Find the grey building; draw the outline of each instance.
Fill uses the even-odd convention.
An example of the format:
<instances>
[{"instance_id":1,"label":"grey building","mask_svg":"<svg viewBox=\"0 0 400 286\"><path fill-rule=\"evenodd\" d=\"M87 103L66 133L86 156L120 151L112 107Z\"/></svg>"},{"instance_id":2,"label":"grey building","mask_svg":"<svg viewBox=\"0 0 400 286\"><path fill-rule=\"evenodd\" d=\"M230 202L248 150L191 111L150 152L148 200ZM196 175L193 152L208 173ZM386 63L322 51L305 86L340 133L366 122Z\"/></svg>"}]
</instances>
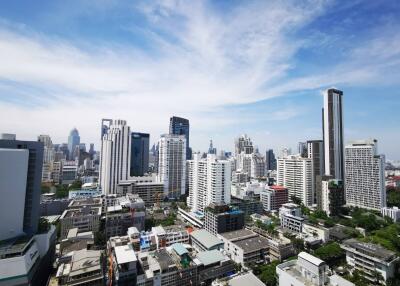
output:
<instances>
[{"instance_id":1,"label":"grey building","mask_svg":"<svg viewBox=\"0 0 400 286\"><path fill-rule=\"evenodd\" d=\"M42 175L43 153L44 147L42 142L16 140L14 134L14 137L7 140L1 139L4 137L0 137L0 148L15 149L25 149L29 151L28 165L27 178L18 178L27 181L26 185L25 202L24 210L23 229L25 233L29 235L37 233L40 211L41 182Z\"/></svg>"},{"instance_id":2,"label":"grey building","mask_svg":"<svg viewBox=\"0 0 400 286\"><path fill-rule=\"evenodd\" d=\"M170 118L169 133L169 134L180 135L184 135L186 139L186 160L190 160L192 156L190 147L189 140L190 127L189 120L184 118L174 116Z\"/></svg>"},{"instance_id":3,"label":"grey building","mask_svg":"<svg viewBox=\"0 0 400 286\"><path fill-rule=\"evenodd\" d=\"M142 176L148 172L149 166L149 141L150 135L146 133L132 132L131 135L131 143L130 176Z\"/></svg>"},{"instance_id":4,"label":"grey building","mask_svg":"<svg viewBox=\"0 0 400 286\"><path fill-rule=\"evenodd\" d=\"M314 180L314 190L317 190L317 186L316 177L324 175L325 171L324 160L324 147L323 140L309 140L306 147L307 149L307 158L312 159L313 172ZM316 196L314 199L314 204L316 201Z\"/></svg>"},{"instance_id":5,"label":"grey building","mask_svg":"<svg viewBox=\"0 0 400 286\"><path fill-rule=\"evenodd\" d=\"M266 159L265 157L266 165L266 170L276 170L276 160L275 155L272 149L268 149L266 152Z\"/></svg>"},{"instance_id":6,"label":"grey building","mask_svg":"<svg viewBox=\"0 0 400 286\"><path fill-rule=\"evenodd\" d=\"M227 205L218 205L212 204L205 209L205 219L204 228L211 233L215 235L219 233L229 232L232 231L242 229L244 228L245 220L243 211L231 208Z\"/></svg>"},{"instance_id":7,"label":"grey building","mask_svg":"<svg viewBox=\"0 0 400 286\"><path fill-rule=\"evenodd\" d=\"M74 158L73 154L74 154L76 147L80 145L80 138L78 130L75 128L71 130L68 139L68 147L70 159L73 160Z\"/></svg>"}]
</instances>

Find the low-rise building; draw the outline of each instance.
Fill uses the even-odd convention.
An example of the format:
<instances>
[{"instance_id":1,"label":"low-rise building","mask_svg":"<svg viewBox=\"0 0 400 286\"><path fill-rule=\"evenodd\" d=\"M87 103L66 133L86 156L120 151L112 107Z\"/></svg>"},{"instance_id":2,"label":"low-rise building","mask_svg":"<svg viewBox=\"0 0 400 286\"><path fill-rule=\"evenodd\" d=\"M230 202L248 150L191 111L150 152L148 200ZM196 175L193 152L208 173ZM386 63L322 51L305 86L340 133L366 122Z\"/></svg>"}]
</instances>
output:
<instances>
[{"instance_id":1,"label":"low-rise building","mask_svg":"<svg viewBox=\"0 0 400 286\"><path fill-rule=\"evenodd\" d=\"M227 232L245 228L244 227L245 221L244 212L230 207L224 204L211 204L205 208L205 217L204 228L211 233L215 235L219 233Z\"/></svg>"},{"instance_id":2,"label":"low-rise building","mask_svg":"<svg viewBox=\"0 0 400 286\"><path fill-rule=\"evenodd\" d=\"M137 194L141 198L142 198L145 203L146 207L150 207L163 201L164 197L164 187L163 183L157 182L155 176L144 176L140 177L133 177L126 181L120 181L117 187L117 194L121 195L132 194Z\"/></svg>"},{"instance_id":3,"label":"low-rise building","mask_svg":"<svg viewBox=\"0 0 400 286\"><path fill-rule=\"evenodd\" d=\"M277 272L279 286L354 286L354 284L343 278L337 275L330 275L329 267L324 261L305 252L301 252L298 256L298 260L293 260L279 264L276 268L276 274Z\"/></svg>"},{"instance_id":4,"label":"low-rise building","mask_svg":"<svg viewBox=\"0 0 400 286\"><path fill-rule=\"evenodd\" d=\"M268 250L268 240L265 238L247 229L238 230L217 235L224 243L224 249L228 254L229 257L235 262L244 265L244 264L264 262L266 261Z\"/></svg>"},{"instance_id":5,"label":"low-rise building","mask_svg":"<svg viewBox=\"0 0 400 286\"><path fill-rule=\"evenodd\" d=\"M218 279L212 282L211 286L240 286L244 285L249 286L264 286L266 285L251 272L244 272L246 273L242 273L225 278L221 279Z\"/></svg>"},{"instance_id":6,"label":"low-rise building","mask_svg":"<svg viewBox=\"0 0 400 286\"><path fill-rule=\"evenodd\" d=\"M384 248L382 246L370 243L365 243L358 241L355 239L344 240L340 247L346 251L346 263L354 270L360 270L364 277L370 281L376 283L377 273L381 275L383 280L386 281L390 278L394 277L396 264L399 260L399 258L395 253Z\"/></svg>"},{"instance_id":7,"label":"low-rise building","mask_svg":"<svg viewBox=\"0 0 400 286\"><path fill-rule=\"evenodd\" d=\"M271 218L265 215L261 215L256 213L251 215L250 216L253 222L260 222L260 223L268 225L271 224L272 221Z\"/></svg>"},{"instance_id":8,"label":"low-rise building","mask_svg":"<svg viewBox=\"0 0 400 286\"><path fill-rule=\"evenodd\" d=\"M321 243L325 243L329 241L329 229L321 225L316 225L308 223L303 223L302 230L302 234L303 238L312 237L321 241Z\"/></svg>"},{"instance_id":9,"label":"low-rise building","mask_svg":"<svg viewBox=\"0 0 400 286\"><path fill-rule=\"evenodd\" d=\"M248 197L240 198L232 196L231 199L231 206L240 210L243 211L245 216L248 216L255 213L260 214L264 213L263 212L263 207L258 197Z\"/></svg>"},{"instance_id":10,"label":"low-rise building","mask_svg":"<svg viewBox=\"0 0 400 286\"><path fill-rule=\"evenodd\" d=\"M193 247L198 251L202 251L219 250L224 248L224 242L219 239L215 236L206 230L205 229L202 229L194 231L190 234L190 239Z\"/></svg>"},{"instance_id":11,"label":"low-rise building","mask_svg":"<svg viewBox=\"0 0 400 286\"><path fill-rule=\"evenodd\" d=\"M301 210L299 206L295 204L291 203L289 203L282 205L282 206L279 210L279 216L280 218L281 226L284 230L296 233L301 233L303 225L304 219L301 215Z\"/></svg>"},{"instance_id":12,"label":"low-rise building","mask_svg":"<svg viewBox=\"0 0 400 286\"><path fill-rule=\"evenodd\" d=\"M268 186L260 192L260 200L262 203L264 211L270 212L274 211L278 211L280 207L284 204L288 203L289 199L288 193L288 189L282 186L272 185L274 186Z\"/></svg>"},{"instance_id":13,"label":"low-rise building","mask_svg":"<svg viewBox=\"0 0 400 286\"><path fill-rule=\"evenodd\" d=\"M204 213L203 213L199 211L191 212L192 211L187 211L181 208L178 208L178 213L183 220L187 222L196 227L202 228L204 224Z\"/></svg>"},{"instance_id":14,"label":"low-rise building","mask_svg":"<svg viewBox=\"0 0 400 286\"><path fill-rule=\"evenodd\" d=\"M174 225L170 226L166 226L164 227L162 226L152 227L151 231L154 235L156 244L157 245L157 249L165 247L167 247L176 243L180 243L187 244L189 243L189 234L187 230L184 226L178 225Z\"/></svg>"}]
</instances>

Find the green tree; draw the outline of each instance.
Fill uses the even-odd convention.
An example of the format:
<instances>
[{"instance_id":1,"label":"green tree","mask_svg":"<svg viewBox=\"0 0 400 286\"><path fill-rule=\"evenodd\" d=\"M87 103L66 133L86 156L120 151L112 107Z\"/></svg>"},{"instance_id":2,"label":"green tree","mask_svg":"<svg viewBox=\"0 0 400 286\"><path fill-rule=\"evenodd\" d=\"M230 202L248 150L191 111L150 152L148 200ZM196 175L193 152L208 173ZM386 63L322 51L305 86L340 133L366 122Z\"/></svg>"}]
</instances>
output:
<instances>
[{"instance_id":1,"label":"green tree","mask_svg":"<svg viewBox=\"0 0 400 286\"><path fill-rule=\"evenodd\" d=\"M335 265L337 265L344 261L345 257L345 253L338 243L334 242L332 242L320 247L314 251L314 255L327 262L331 267Z\"/></svg>"},{"instance_id":2,"label":"green tree","mask_svg":"<svg viewBox=\"0 0 400 286\"><path fill-rule=\"evenodd\" d=\"M104 231L99 231L94 233L94 242L96 246L104 247L106 244L106 236Z\"/></svg>"},{"instance_id":3,"label":"green tree","mask_svg":"<svg viewBox=\"0 0 400 286\"><path fill-rule=\"evenodd\" d=\"M41 233L47 232L50 228L50 224L47 219L43 218L44 217L40 217L38 225L38 232Z\"/></svg>"},{"instance_id":4,"label":"green tree","mask_svg":"<svg viewBox=\"0 0 400 286\"><path fill-rule=\"evenodd\" d=\"M56 193L55 194L56 198L64 198L68 197L68 195L69 191L67 186L65 185L58 185L56 189Z\"/></svg>"}]
</instances>

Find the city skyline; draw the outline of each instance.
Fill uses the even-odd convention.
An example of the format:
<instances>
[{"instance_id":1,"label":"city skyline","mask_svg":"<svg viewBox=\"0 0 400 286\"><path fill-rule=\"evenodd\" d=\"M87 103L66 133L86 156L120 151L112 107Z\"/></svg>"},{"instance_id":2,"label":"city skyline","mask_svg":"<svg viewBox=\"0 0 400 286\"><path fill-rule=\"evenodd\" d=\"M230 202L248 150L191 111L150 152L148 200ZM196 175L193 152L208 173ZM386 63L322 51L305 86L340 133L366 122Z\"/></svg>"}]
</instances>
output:
<instances>
[{"instance_id":1,"label":"city skyline","mask_svg":"<svg viewBox=\"0 0 400 286\"><path fill-rule=\"evenodd\" d=\"M218 151L224 149L233 151L235 137L246 133L263 154L266 148L275 148L277 155L282 147L296 148L297 142L322 138L321 108L323 104L322 91L333 86L343 91L344 144L357 139L376 138L379 142L379 149L388 159L400 160L400 152L396 143L400 138L396 131L400 116L397 112L400 106L398 86L400 54L399 19L394 17L400 10L397 1L340 3L336 1L307 1L302 3L249 1L245 3L209 2L196 2L190 5L184 2L138 2L134 4L110 1L72 3L69 8L52 1L43 1L40 6L32 4L21 5L17 3L1 3L0 24L0 115L0 131L6 133L15 133L20 140L34 140L40 134L49 134L55 144L66 142L68 134L74 126L79 130L81 141L87 144L94 142L99 151L100 141L98 124L102 118L126 119L133 131L150 133L151 145L164 133L168 132L168 120L172 115L190 119L190 145L194 151L206 151L211 138Z\"/></svg>"}]
</instances>

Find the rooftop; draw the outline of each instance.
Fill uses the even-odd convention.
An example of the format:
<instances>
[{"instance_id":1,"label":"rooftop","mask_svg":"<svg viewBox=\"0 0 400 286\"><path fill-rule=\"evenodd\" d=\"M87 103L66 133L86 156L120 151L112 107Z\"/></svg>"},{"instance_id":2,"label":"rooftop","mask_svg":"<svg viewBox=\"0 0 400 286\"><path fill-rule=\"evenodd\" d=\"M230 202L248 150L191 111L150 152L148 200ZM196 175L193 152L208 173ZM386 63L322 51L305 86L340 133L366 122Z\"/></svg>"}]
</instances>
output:
<instances>
[{"instance_id":1,"label":"rooftop","mask_svg":"<svg viewBox=\"0 0 400 286\"><path fill-rule=\"evenodd\" d=\"M206 230L205 229L201 229L199 230L193 231L190 235L195 239L198 241L207 248L211 248L221 244L223 244L224 243L215 236Z\"/></svg>"},{"instance_id":2,"label":"rooftop","mask_svg":"<svg viewBox=\"0 0 400 286\"><path fill-rule=\"evenodd\" d=\"M299 253L298 257L303 259L317 266L319 266L323 264L325 264L326 263L322 260L306 252L302 252L300 253Z\"/></svg>"},{"instance_id":3,"label":"rooftop","mask_svg":"<svg viewBox=\"0 0 400 286\"><path fill-rule=\"evenodd\" d=\"M219 262L225 260L225 257L220 251L216 250L213 250L209 251L199 252L197 255L197 259L205 266L211 265Z\"/></svg>"},{"instance_id":4,"label":"rooftop","mask_svg":"<svg viewBox=\"0 0 400 286\"><path fill-rule=\"evenodd\" d=\"M174 251L180 256L185 255L183 254L187 254L189 253L187 249L180 243L176 243L171 246Z\"/></svg>"},{"instance_id":5,"label":"rooftop","mask_svg":"<svg viewBox=\"0 0 400 286\"><path fill-rule=\"evenodd\" d=\"M233 243L236 245L240 248L246 253L257 251L261 249L267 248L269 244L268 243L268 239L265 238L258 235L257 236L250 238L246 238L242 240L236 241Z\"/></svg>"},{"instance_id":6,"label":"rooftop","mask_svg":"<svg viewBox=\"0 0 400 286\"><path fill-rule=\"evenodd\" d=\"M227 232L219 234L221 236L230 241L240 240L257 236L255 233L247 229L239 229L241 230L230 231L232 232Z\"/></svg>"},{"instance_id":7,"label":"rooftop","mask_svg":"<svg viewBox=\"0 0 400 286\"><path fill-rule=\"evenodd\" d=\"M235 277L229 280L228 283L229 286L240 286L244 285L249 286L265 286L265 284L260 280L251 272L247 272L247 273Z\"/></svg>"},{"instance_id":8,"label":"rooftop","mask_svg":"<svg viewBox=\"0 0 400 286\"><path fill-rule=\"evenodd\" d=\"M133 262L137 261L137 259L134 251L132 247L132 245L128 244L127 245L117 246L114 248L115 254L116 259L118 264L122 264L126 263Z\"/></svg>"},{"instance_id":9,"label":"rooftop","mask_svg":"<svg viewBox=\"0 0 400 286\"><path fill-rule=\"evenodd\" d=\"M349 239L344 241L342 246L347 247L353 248L356 252L360 252L367 255L380 259L384 261L389 262L397 258L395 252L388 250L385 248L379 245L371 243L367 243L361 242L355 239Z\"/></svg>"}]
</instances>

